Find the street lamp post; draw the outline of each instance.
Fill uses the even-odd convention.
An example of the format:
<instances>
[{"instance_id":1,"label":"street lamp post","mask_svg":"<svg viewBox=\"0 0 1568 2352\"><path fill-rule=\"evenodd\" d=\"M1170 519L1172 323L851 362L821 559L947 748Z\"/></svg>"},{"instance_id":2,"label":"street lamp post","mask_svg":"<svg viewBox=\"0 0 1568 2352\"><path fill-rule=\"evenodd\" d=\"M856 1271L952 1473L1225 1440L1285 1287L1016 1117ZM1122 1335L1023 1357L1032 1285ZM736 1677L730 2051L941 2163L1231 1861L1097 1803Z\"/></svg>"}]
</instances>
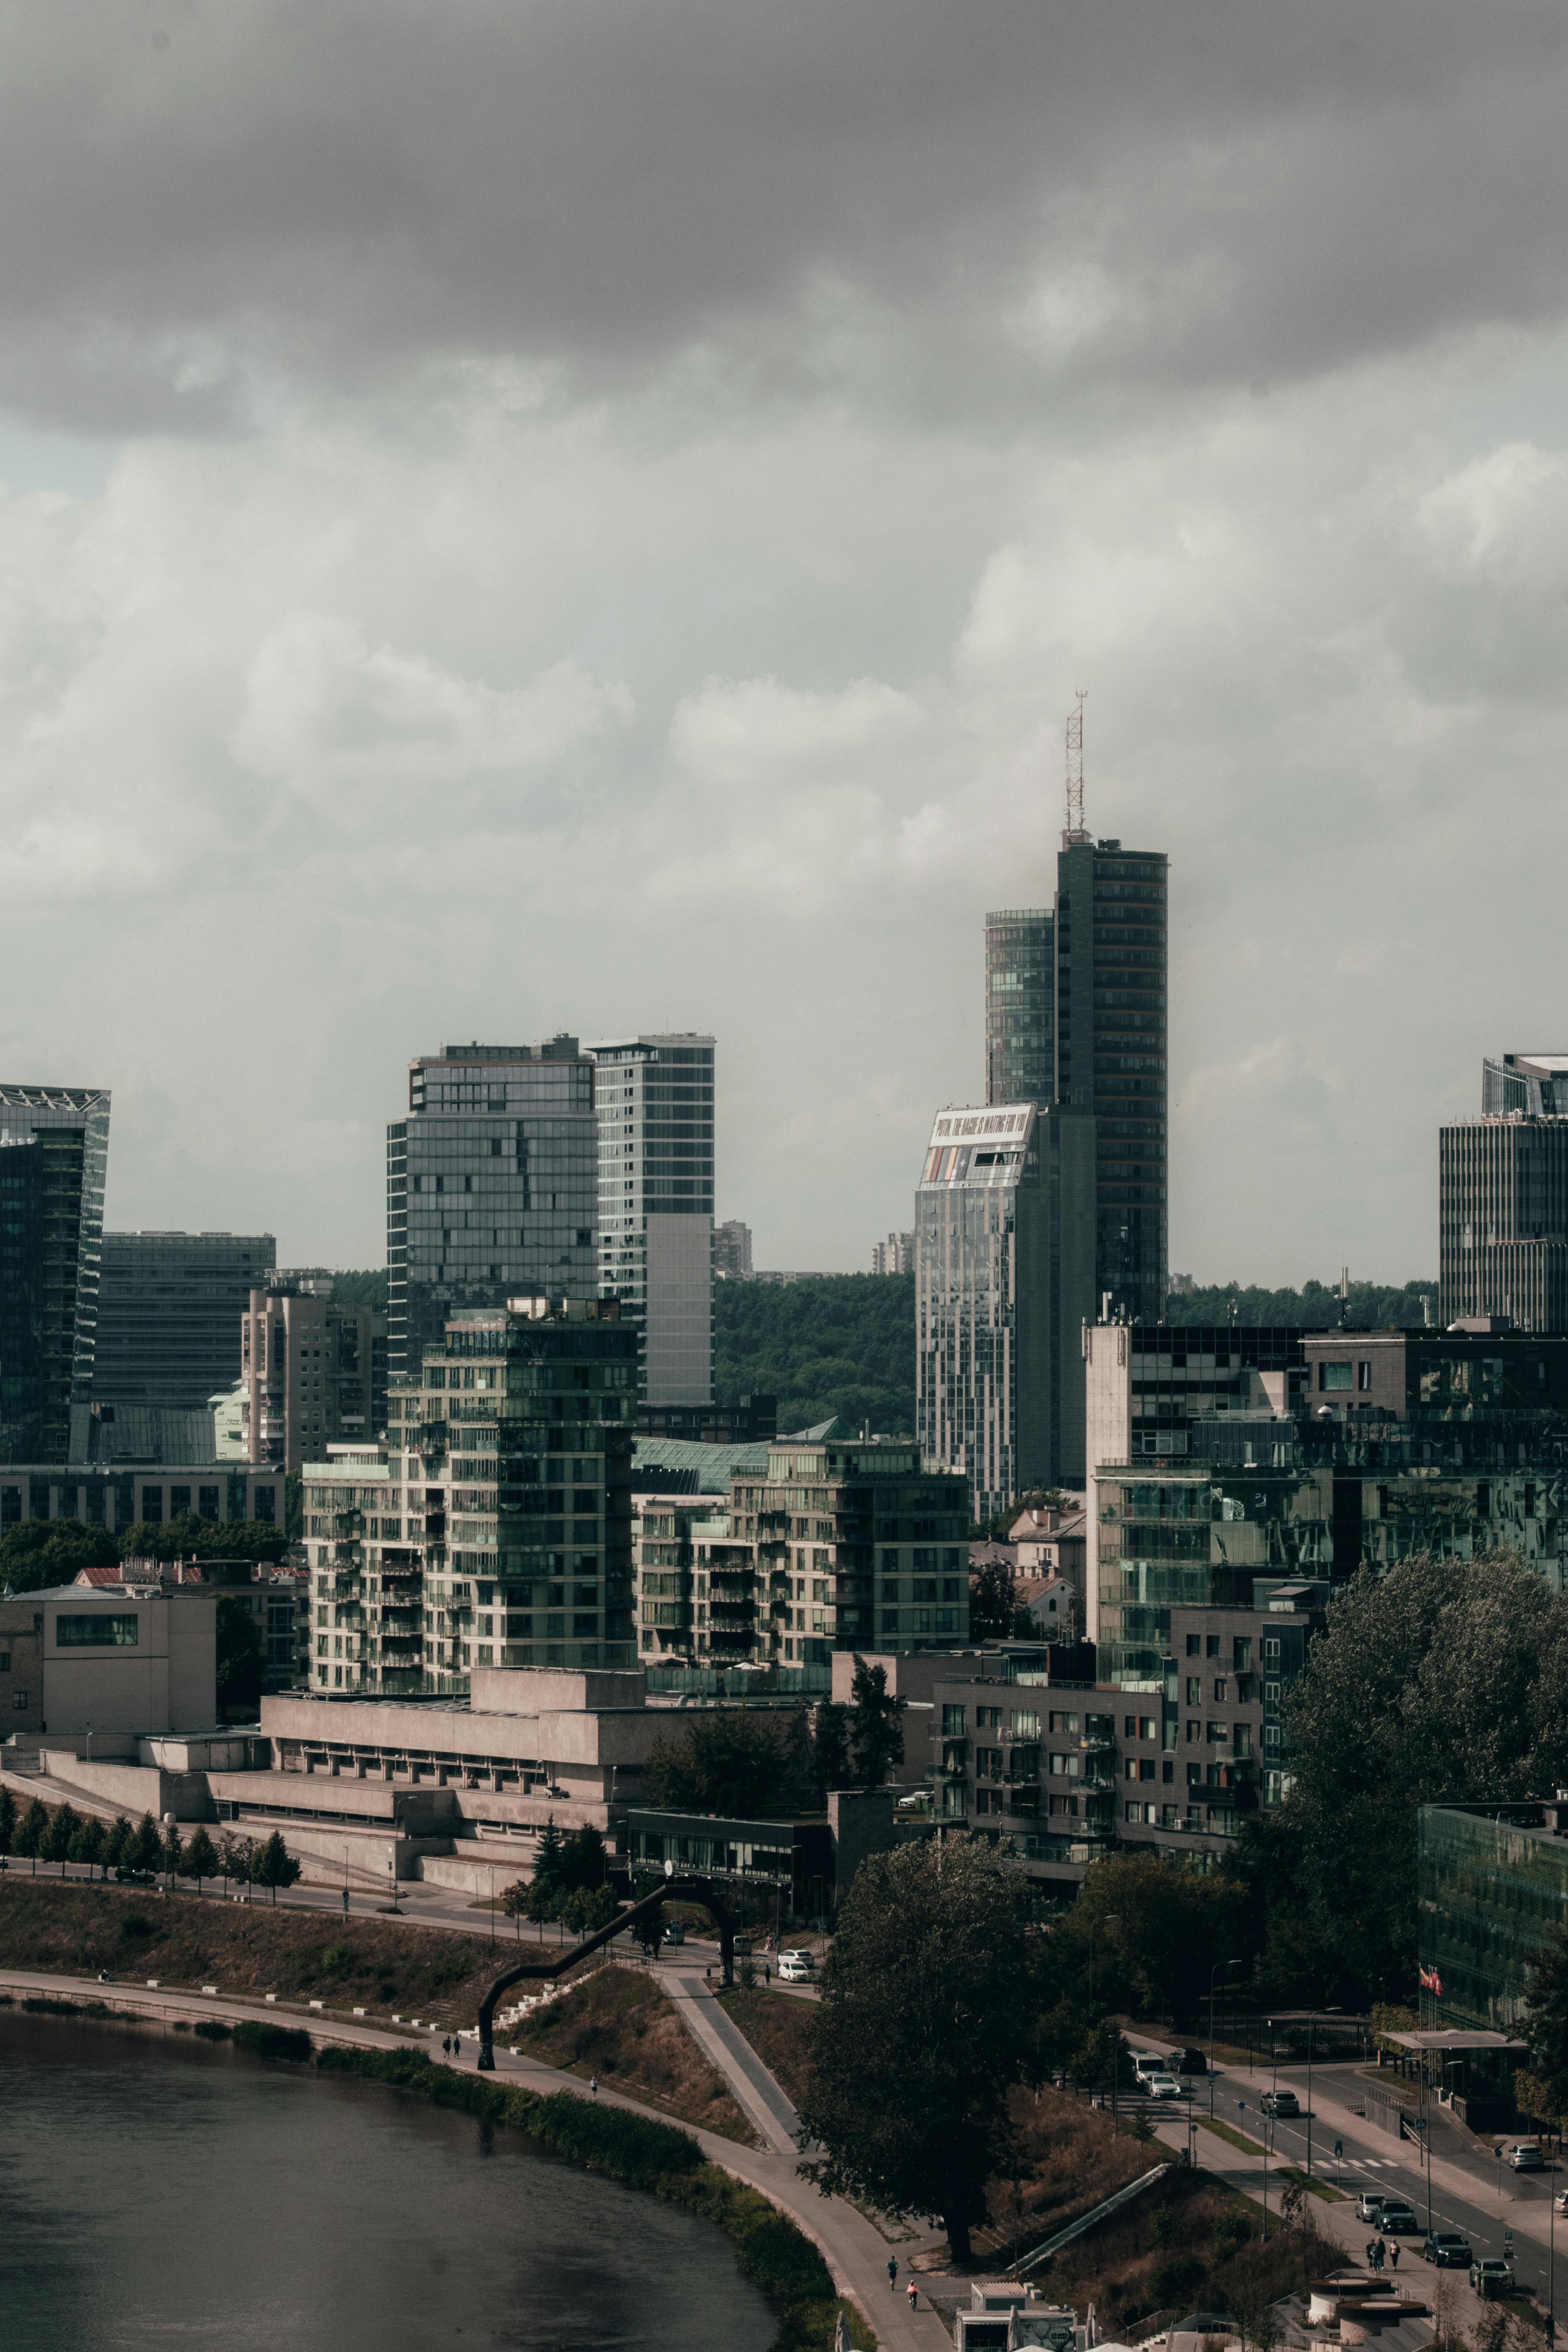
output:
<instances>
[{"instance_id":1,"label":"street lamp post","mask_svg":"<svg viewBox=\"0 0 1568 2352\"><path fill-rule=\"evenodd\" d=\"M1209 2065L1210 2096L1210 2116L1212 2121L1215 2112L1215 2030L1214 2012L1215 1980L1220 1969L1230 1970L1240 1967L1240 1961L1235 1958L1215 1963L1212 1969L1209 1999L1210 2021Z\"/></svg>"},{"instance_id":2,"label":"street lamp post","mask_svg":"<svg viewBox=\"0 0 1568 2352\"><path fill-rule=\"evenodd\" d=\"M1094 2004L1094 1937L1097 1927L1118 1924L1120 1915L1107 1914L1089 1920L1089 1996L1091 2011ZM1117 2071L1117 2053L1113 2051L1111 2062L1112 2113L1116 2112Z\"/></svg>"}]
</instances>

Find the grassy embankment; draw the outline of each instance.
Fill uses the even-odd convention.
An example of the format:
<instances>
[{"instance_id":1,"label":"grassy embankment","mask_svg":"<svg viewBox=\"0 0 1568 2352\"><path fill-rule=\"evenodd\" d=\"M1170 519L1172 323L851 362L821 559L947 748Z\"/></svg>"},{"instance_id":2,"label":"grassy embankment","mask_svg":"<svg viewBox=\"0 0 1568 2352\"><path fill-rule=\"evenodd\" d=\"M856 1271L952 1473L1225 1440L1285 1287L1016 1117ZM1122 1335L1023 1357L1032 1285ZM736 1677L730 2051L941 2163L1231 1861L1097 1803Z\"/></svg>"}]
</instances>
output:
<instances>
[{"instance_id":1,"label":"grassy embankment","mask_svg":"<svg viewBox=\"0 0 1568 2352\"><path fill-rule=\"evenodd\" d=\"M0 1876L0 1967L89 1978L103 1970L122 1982L195 1988L209 1982L237 2000L276 1993L280 2002L322 2000L329 2014L364 2009L368 2023L389 2023L394 2011L448 2029L473 2026L480 1996L508 1957L486 1938L402 1927L389 1919L341 1921L284 1906L214 1903L181 1892L166 1898L153 1890L30 1877L13 1868ZM740 2112L655 1985L619 1968L586 1975L578 1990L546 2006L521 2045L542 2062L613 2081L628 2095L744 2143L749 2137Z\"/></svg>"}]
</instances>

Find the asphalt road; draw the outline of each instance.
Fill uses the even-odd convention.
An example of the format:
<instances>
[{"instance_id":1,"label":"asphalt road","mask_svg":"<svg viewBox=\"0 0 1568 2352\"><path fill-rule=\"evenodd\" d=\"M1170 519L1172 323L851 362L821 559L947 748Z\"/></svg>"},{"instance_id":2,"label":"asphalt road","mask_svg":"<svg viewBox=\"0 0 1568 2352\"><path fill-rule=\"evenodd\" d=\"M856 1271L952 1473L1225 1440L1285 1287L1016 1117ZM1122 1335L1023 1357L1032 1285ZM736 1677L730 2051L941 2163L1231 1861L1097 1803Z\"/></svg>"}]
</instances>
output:
<instances>
[{"instance_id":1,"label":"asphalt road","mask_svg":"<svg viewBox=\"0 0 1568 2352\"><path fill-rule=\"evenodd\" d=\"M1314 2112L1309 2118L1305 2066L1279 2067L1278 2085L1294 2091L1303 2112L1299 2117L1266 2121L1259 2104L1276 2078L1261 2058L1255 2069L1220 2068L1213 2079L1215 2116L1255 2140L1268 2139L1270 2163L1306 2168L1310 2127L1312 2173L1352 2198L1365 2188L1407 2200L1422 2228L1462 2231L1477 2256L1511 2256L1520 2286L1552 2302L1555 2225L1551 2199L1568 2179L1568 2168L1516 2175L1490 2153L1494 2141L1479 2142L1442 2115L1433 2126L1430 2203L1426 2169L1415 2143L1397 2140L1345 2111L1362 2102L1365 2079L1355 2065L1318 2066L1312 2073ZM1401 2238L1399 2274L1429 2283L1435 2274L1420 2258L1421 2235ZM1194 2106L1202 2117L1209 2114L1209 2079L1190 2077ZM1564 2219L1564 2256L1568 2259L1568 2219Z\"/></svg>"}]
</instances>

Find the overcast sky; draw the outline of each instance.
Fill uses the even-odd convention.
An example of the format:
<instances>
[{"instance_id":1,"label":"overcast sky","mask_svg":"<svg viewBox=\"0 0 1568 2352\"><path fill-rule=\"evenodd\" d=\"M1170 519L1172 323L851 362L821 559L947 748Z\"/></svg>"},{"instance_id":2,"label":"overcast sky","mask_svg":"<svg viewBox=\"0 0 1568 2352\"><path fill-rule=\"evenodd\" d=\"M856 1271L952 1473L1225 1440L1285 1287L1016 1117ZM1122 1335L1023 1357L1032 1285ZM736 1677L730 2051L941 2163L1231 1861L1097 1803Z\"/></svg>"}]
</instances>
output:
<instances>
[{"instance_id":1,"label":"overcast sky","mask_svg":"<svg viewBox=\"0 0 1568 2352\"><path fill-rule=\"evenodd\" d=\"M110 1224L276 1230L283 1262L382 1262L384 1123L402 1111L408 1056L453 1040L710 1027L719 1034L718 1212L752 1223L759 1265L861 1268L878 1234L905 1224L931 1111L982 1097L983 918L988 907L1049 902L1071 691L1086 687L1089 825L1172 856L1172 1264L1211 1280L1435 1273L1436 1126L1478 1109L1483 1051L1568 1046L1561 942L1568 883L1568 49L1560 6L1350 0L119 0L0 5L0 1076L112 1087Z\"/></svg>"}]
</instances>

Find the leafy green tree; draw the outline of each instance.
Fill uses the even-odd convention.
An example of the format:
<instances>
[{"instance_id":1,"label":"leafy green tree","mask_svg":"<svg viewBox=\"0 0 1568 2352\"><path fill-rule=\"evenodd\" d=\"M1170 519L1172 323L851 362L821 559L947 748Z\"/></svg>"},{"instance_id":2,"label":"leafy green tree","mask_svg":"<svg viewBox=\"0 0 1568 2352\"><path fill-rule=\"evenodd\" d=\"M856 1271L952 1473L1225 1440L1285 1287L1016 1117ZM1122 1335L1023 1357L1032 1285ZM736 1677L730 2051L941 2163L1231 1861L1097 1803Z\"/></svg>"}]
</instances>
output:
<instances>
[{"instance_id":1,"label":"leafy green tree","mask_svg":"<svg viewBox=\"0 0 1568 2352\"><path fill-rule=\"evenodd\" d=\"M181 1514L162 1524L138 1522L120 1532L114 1540L119 1559L142 1559L164 1561L200 1556L206 1559L277 1563L286 1553L289 1540L285 1528L261 1521L219 1522Z\"/></svg>"},{"instance_id":2,"label":"leafy green tree","mask_svg":"<svg viewBox=\"0 0 1568 2352\"><path fill-rule=\"evenodd\" d=\"M586 1936L609 1924L616 1916L619 1906L612 1891L606 1885L596 1888L578 1887L567 1894L562 1907L561 1917L567 1928L579 1936Z\"/></svg>"},{"instance_id":3,"label":"leafy green tree","mask_svg":"<svg viewBox=\"0 0 1568 2352\"><path fill-rule=\"evenodd\" d=\"M6 1856L14 1852L18 1816L18 1811L15 1798L8 1788L0 1787L0 1857Z\"/></svg>"},{"instance_id":4,"label":"leafy green tree","mask_svg":"<svg viewBox=\"0 0 1568 2352\"><path fill-rule=\"evenodd\" d=\"M30 1859L33 1864L32 1875L36 1876L37 1860L46 1852L49 1836L49 1811L37 1797L31 1801L22 1819L16 1834L15 1850L18 1855Z\"/></svg>"},{"instance_id":5,"label":"leafy green tree","mask_svg":"<svg viewBox=\"0 0 1568 2352\"><path fill-rule=\"evenodd\" d=\"M559 1905L567 1889L563 1856L565 1843L563 1834L555 1823L552 1812L539 1839L531 1884L531 1892L536 1903L549 1898L555 1906L550 1909L531 1908L528 1915L534 1918L554 1918L558 1914Z\"/></svg>"},{"instance_id":6,"label":"leafy green tree","mask_svg":"<svg viewBox=\"0 0 1568 2352\"><path fill-rule=\"evenodd\" d=\"M904 1740L903 1721L909 1701L889 1694L885 1666L869 1666L860 1655L855 1654L851 1693L850 1731L857 1777L868 1792L879 1789L902 1762Z\"/></svg>"},{"instance_id":7,"label":"leafy green tree","mask_svg":"<svg viewBox=\"0 0 1568 2352\"><path fill-rule=\"evenodd\" d=\"M561 1848L560 1874L563 1885L570 1891L596 1889L604 1885L607 1875L608 1856L605 1840L598 1828L586 1823L565 1839Z\"/></svg>"},{"instance_id":8,"label":"leafy green tree","mask_svg":"<svg viewBox=\"0 0 1568 2352\"><path fill-rule=\"evenodd\" d=\"M242 1706L253 1712L259 1705L264 1676L265 1645L247 1602L237 1593L219 1593L216 1610L216 1696L220 1715Z\"/></svg>"},{"instance_id":9,"label":"leafy green tree","mask_svg":"<svg viewBox=\"0 0 1568 2352\"><path fill-rule=\"evenodd\" d=\"M1170 1320L1190 1326L1295 1327L1313 1331L1340 1328L1342 1311L1346 1328L1357 1330L1421 1328L1424 1297L1436 1316L1439 1286L1434 1278L1394 1286L1352 1283L1348 1303L1342 1301L1337 1285L1327 1286L1310 1279L1299 1290L1242 1286L1235 1283L1196 1287L1172 1299Z\"/></svg>"},{"instance_id":10,"label":"leafy green tree","mask_svg":"<svg viewBox=\"0 0 1568 2352\"><path fill-rule=\"evenodd\" d=\"M275 1830L261 1848L252 1866L252 1875L256 1883L270 1889L274 1906L278 1889L293 1885L301 1875L301 1864L289 1853L280 1832Z\"/></svg>"},{"instance_id":11,"label":"leafy green tree","mask_svg":"<svg viewBox=\"0 0 1568 2352\"><path fill-rule=\"evenodd\" d=\"M179 1865L182 1874L195 1880L199 1894L202 1880L219 1874L220 1864L218 1853L204 1823L198 1824L188 1842Z\"/></svg>"},{"instance_id":12,"label":"leafy green tree","mask_svg":"<svg viewBox=\"0 0 1568 2352\"><path fill-rule=\"evenodd\" d=\"M828 1791L847 1790L852 1780L849 1738L849 1712L842 1703L829 1700L820 1703L816 1713L812 1747L813 1778L818 1809L825 1807Z\"/></svg>"},{"instance_id":13,"label":"leafy green tree","mask_svg":"<svg viewBox=\"0 0 1568 2352\"><path fill-rule=\"evenodd\" d=\"M70 1804L64 1803L55 1808L50 1818L47 1840L42 1850L43 1858L58 1863L63 1866L69 1858L72 1842L81 1825L81 1818Z\"/></svg>"},{"instance_id":14,"label":"leafy green tree","mask_svg":"<svg viewBox=\"0 0 1568 2352\"><path fill-rule=\"evenodd\" d=\"M28 1519L13 1526L0 1542L0 1584L19 1594L72 1581L82 1567L112 1565L118 1558L115 1538L105 1530L71 1519Z\"/></svg>"},{"instance_id":15,"label":"leafy green tree","mask_svg":"<svg viewBox=\"0 0 1568 2352\"><path fill-rule=\"evenodd\" d=\"M106 1864L108 1836L101 1821L96 1815L88 1815L80 1820L70 1842L69 1860L86 1865L90 1878L93 1871Z\"/></svg>"},{"instance_id":16,"label":"leafy green tree","mask_svg":"<svg viewBox=\"0 0 1568 2352\"><path fill-rule=\"evenodd\" d=\"M890 2214L941 2212L955 2259L969 2261L971 2228L986 2217L985 2182L1006 2167L1012 2147L1007 2095L1031 2067L1042 1958L1040 1940L1027 1936L1028 1893L1022 1874L977 1836L913 1844L869 1858L858 1871L840 1910L837 1934L824 1969L811 2038L812 2079L800 2113L802 2145L816 2140L825 2153L818 2176L824 2192L866 2200Z\"/></svg>"},{"instance_id":17,"label":"leafy green tree","mask_svg":"<svg viewBox=\"0 0 1568 2352\"><path fill-rule=\"evenodd\" d=\"M1284 1695L1291 1779L1277 1827L1294 1898L1342 1969L1367 1998L1395 1993L1415 1979L1416 1809L1423 1801L1524 1799L1542 1786L1568 1785L1568 1597L1555 1594L1511 1552L1496 1551L1468 1561L1416 1556L1377 1576L1364 1568L1329 1608L1326 1632L1310 1645L1303 1675Z\"/></svg>"},{"instance_id":18,"label":"leafy green tree","mask_svg":"<svg viewBox=\"0 0 1568 2352\"><path fill-rule=\"evenodd\" d=\"M171 1885L174 1878L181 1873L184 1843L176 1823L171 1820L164 1826L161 1849L161 1865Z\"/></svg>"},{"instance_id":19,"label":"leafy green tree","mask_svg":"<svg viewBox=\"0 0 1568 2352\"><path fill-rule=\"evenodd\" d=\"M105 1856L105 1870L129 1865L129 1858L134 1843L134 1832L126 1817L122 1814L116 1817L107 1834Z\"/></svg>"},{"instance_id":20,"label":"leafy green tree","mask_svg":"<svg viewBox=\"0 0 1568 2352\"><path fill-rule=\"evenodd\" d=\"M1113 2010L1191 2019L1202 2014L1211 1968L1250 1952L1251 1906L1246 1882L1226 1871L1175 1866L1148 1850L1109 1857L1089 1872L1077 1903L1051 1929L1050 1945L1070 1982L1092 1992L1093 2012Z\"/></svg>"},{"instance_id":21,"label":"leafy green tree","mask_svg":"<svg viewBox=\"0 0 1568 2352\"><path fill-rule=\"evenodd\" d=\"M630 1931L633 1938L647 1957L651 1958L656 1955L662 1942L665 1924L664 1906L659 1905L635 1922Z\"/></svg>"},{"instance_id":22,"label":"leafy green tree","mask_svg":"<svg viewBox=\"0 0 1568 2352\"><path fill-rule=\"evenodd\" d=\"M1534 2059L1531 2078L1534 2096L1528 2111L1553 2123L1568 2114L1568 1925L1555 1927L1536 1957L1526 1989L1523 2025Z\"/></svg>"},{"instance_id":23,"label":"leafy green tree","mask_svg":"<svg viewBox=\"0 0 1568 2352\"><path fill-rule=\"evenodd\" d=\"M776 1803L783 1791L786 1761L776 1732L768 1721L736 1709L700 1713L684 1721L678 1735L660 1735L651 1745L646 1767L647 1781L655 1801L675 1810L749 1814Z\"/></svg>"},{"instance_id":24,"label":"leafy green tree","mask_svg":"<svg viewBox=\"0 0 1568 2352\"><path fill-rule=\"evenodd\" d=\"M996 1642L1026 1637L1033 1629L1027 1612L1019 1602L1016 1573L1005 1560L987 1560L973 1570L970 1579L970 1637L977 1643Z\"/></svg>"},{"instance_id":25,"label":"leafy green tree","mask_svg":"<svg viewBox=\"0 0 1568 2352\"><path fill-rule=\"evenodd\" d=\"M778 1399L778 1426L786 1432L836 1419L847 1429L909 1435L914 1429L915 1311L913 1276L815 1276L787 1286L716 1280L713 1288L714 1394L721 1399L771 1392Z\"/></svg>"},{"instance_id":26,"label":"leafy green tree","mask_svg":"<svg viewBox=\"0 0 1568 2352\"><path fill-rule=\"evenodd\" d=\"M132 1866L140 1872L152 1873L158 1869L162 1860L163 1845L159 1829L150 1812L145 1812L136 1829L132 1853Z\"/></svg>"}]
</instances>

